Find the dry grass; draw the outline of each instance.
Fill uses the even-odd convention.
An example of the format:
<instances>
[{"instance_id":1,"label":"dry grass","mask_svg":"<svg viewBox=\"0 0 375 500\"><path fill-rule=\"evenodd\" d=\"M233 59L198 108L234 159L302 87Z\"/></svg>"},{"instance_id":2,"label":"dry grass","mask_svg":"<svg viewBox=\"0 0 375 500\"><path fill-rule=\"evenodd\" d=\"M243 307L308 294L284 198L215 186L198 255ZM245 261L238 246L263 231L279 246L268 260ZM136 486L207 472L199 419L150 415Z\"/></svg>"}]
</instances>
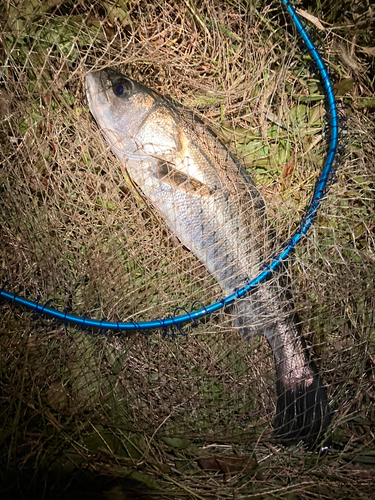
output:
<instances>
[{"instance_id":1,"label":"dry grass","mask_svg":"<svg viewBox=\"0 0 375 500\"><path fill-rule=\"evenodd\" d=\"M374 25L363 2L344 2L345 13L323 3L313 12L328 23L318 35L341 94L352 85L345 95L348 147L318 219L286 270L306 337L328 386L333 410L333 448L321 458L299 447L286 450L274 444L271 425L274 412L274 372L269 349L263 339L254 339L251 348L235 333L224 314L186 330L187 336L165 337L162 331L123 338L92 337L37 318L5 304L1 307L0 346L1 371L0 452L2 498L13 498L22 491L26 498L176 498L369 498L374 487L375 358L374 291L375 136L374 131L374 59L370 44ZM1 8L0 73L1 200L0 205L0 284L43 302L54 298L56 307L95 317L136 321L172 314L176 307L188 307L197 299L207 304L221 295L218 287L199 262L170 234L164 223L131 188L89 114L83 88L85 65L120 67L128 75L177 100L203 118L241 159L261 189L275 236L275 249L293 233L311 194L324 154L324 108L316 75L311 72L292 29L287 29L279 4L212 2L53 2L9 2ZM230 454L256 459L258 465L249 462L229 473L201 469L199 459L222 456L227 467Z\"/></svg>"}]
</instances>

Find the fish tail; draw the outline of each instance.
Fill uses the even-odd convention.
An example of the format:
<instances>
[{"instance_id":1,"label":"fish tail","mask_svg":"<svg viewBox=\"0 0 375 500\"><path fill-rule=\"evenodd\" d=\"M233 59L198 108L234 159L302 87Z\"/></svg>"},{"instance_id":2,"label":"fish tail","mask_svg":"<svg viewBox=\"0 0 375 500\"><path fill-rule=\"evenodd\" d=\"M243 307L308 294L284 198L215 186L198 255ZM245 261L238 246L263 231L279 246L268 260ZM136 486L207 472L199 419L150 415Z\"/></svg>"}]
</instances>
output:
<instances>
[{"instance_id":1,"label":"fish tail","mask_svg":"<svg viewBox=\"0 0 375 500\"><path fill-rule=\"evenodd\" d=\"M296 444L301 440L311 449L315 448L320 445L321 448L329 447L332 439L324 437L331 421L331 417L328 404L327 390L323 383L314 363L310 361L308 368L312 371L312 376L307 379L296 382L293 386L285 385L285 377L276 371L277 376L276 387L277 396L276 407L276 416L273 423L274 430L277 441L281 444L288 446Z\"/></svg>"},{"instance_id":2,"label":"fish tail","mask_svg":"<svg viewBox=\"0 0 375 500\"><path fill-rule=\"evenodd\" d=\"M267 307L255 296L238 302L235 308L235 322L243 336L247 339L252 336L261 334L266 337L273 353L276 369L276 416L273 423L275 436L278 442L287 446L296 444L301 440L310 448L329 446L330 440L323 439L331 420L328 402L327 390L323 383L315 364L310 358L309 353L302 335L297 316L291 313L291 301L280 302L280 298L273 297L272 305L268 302ZM254 325L254 318L258 319L259 325Z\"/></svg>"}]
</instances>

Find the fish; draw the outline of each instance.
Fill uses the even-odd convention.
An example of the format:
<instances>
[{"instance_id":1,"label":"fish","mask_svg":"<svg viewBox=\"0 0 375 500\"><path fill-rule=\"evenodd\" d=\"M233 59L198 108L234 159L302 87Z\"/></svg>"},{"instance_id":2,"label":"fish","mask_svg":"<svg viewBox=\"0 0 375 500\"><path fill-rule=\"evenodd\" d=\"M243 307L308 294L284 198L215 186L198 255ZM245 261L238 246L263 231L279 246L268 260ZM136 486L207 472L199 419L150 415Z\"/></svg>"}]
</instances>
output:
<instances>
[{"instance_id":1,"label":"fish","mask_svg":"<svg viewBox=\"0 0 375 500\"><path fill-rule=\"evenodd\" d=\"M265 255L270 255L271 244L270 229L263 198L247 171L210 128L193 113L172 100L110 68L87 72L85 79L86 96L91 113L113 152L130 177L131 181L148 201L150 207L164 219L170 230L187 249L191 251L215 279L226 296L243 286L259 272ZM331 421L327 391L316 365L310 356L301 332L300 324L287 288L275 278L261 285L255 291L244 298L236 300L230 311L233 325L248 342L256 335L264 335L272 350L276 373L276 416L273 422L275 438L281 445L293 445L302 441L308 447L326 446L329 438L324 438Z\"/></svg>"}]
</instances>

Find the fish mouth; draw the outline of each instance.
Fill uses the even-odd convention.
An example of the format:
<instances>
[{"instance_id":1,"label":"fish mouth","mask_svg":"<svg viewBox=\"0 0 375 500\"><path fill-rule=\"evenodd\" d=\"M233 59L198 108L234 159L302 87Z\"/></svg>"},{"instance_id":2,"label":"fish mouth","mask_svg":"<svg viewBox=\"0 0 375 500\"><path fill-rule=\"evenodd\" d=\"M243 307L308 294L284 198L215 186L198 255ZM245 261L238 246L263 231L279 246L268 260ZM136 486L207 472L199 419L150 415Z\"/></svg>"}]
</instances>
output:
<instances>
[{"instance_id":1,"label":"fish mouth","mask_svg":"<svg viewBox=\"0 0 375 500\"><path fill-rule=\"evenodd\" d=\"M101 71L87 73L85 79L85 87L87 99L90 111L98 125L102 130L110 146L114 148L119 154L123 154L124 148L121 139L117 135L110 127L106 125L105 112L106 107L111 103L107 93L108 82L108 78L106 70Z\"/></svg>"},{"instance_id":2,"label":"fish mouth","mask_svg":"<svg viewBox=\"0 0 375 500\"><path fill-rule=\"evenodd\" d=\"M86 73L85 82L85 89L90 111L96 119L95 106L103 106L108 105L110 101L107 93L106 84L108 80L105 74L104 70L101 71Z\"/></svg>"}]
</instances>

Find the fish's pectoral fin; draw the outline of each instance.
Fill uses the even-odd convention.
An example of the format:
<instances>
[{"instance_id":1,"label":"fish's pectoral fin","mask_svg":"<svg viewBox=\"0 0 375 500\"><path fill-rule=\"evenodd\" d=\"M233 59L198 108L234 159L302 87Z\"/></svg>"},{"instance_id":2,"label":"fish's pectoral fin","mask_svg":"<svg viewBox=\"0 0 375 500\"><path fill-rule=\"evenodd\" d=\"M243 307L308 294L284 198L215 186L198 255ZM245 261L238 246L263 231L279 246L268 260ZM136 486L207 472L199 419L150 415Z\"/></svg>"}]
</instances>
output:
<instances>
[{"instance_id":1,"label":"fish's pectoral fin","mask_svg":"<svg viewBox=\"0 0 375 500\"><path fill-rule=\"evenodd\" d=\"M178 170L173 163L163 159L156 159L157 163L156 169L154 173L155 177L161 181L171 186L177 190L203 197L208 197L212 195L213 191L210 187L198 180Z\"/></svg>"},{"instance_id":2,"label":"fish's pectoral fin","mask_svg":"<svg viewBox=\"0 0 375 500\"><path fill-rule=\"evenodd\" d=\"M331 445L331 440L329 437L325 439L325 434L330 423L331 417L328 405L327 391L318 373L315 372L312 379L299 382L299 383L292 387L286 386L281 377L277 381L277 392L276 417L273 424L276 437L278 442L286 446L297 444L301 439L311 449L316 448L319 444L322 450Z\"/></svg>"}]
</instances>

